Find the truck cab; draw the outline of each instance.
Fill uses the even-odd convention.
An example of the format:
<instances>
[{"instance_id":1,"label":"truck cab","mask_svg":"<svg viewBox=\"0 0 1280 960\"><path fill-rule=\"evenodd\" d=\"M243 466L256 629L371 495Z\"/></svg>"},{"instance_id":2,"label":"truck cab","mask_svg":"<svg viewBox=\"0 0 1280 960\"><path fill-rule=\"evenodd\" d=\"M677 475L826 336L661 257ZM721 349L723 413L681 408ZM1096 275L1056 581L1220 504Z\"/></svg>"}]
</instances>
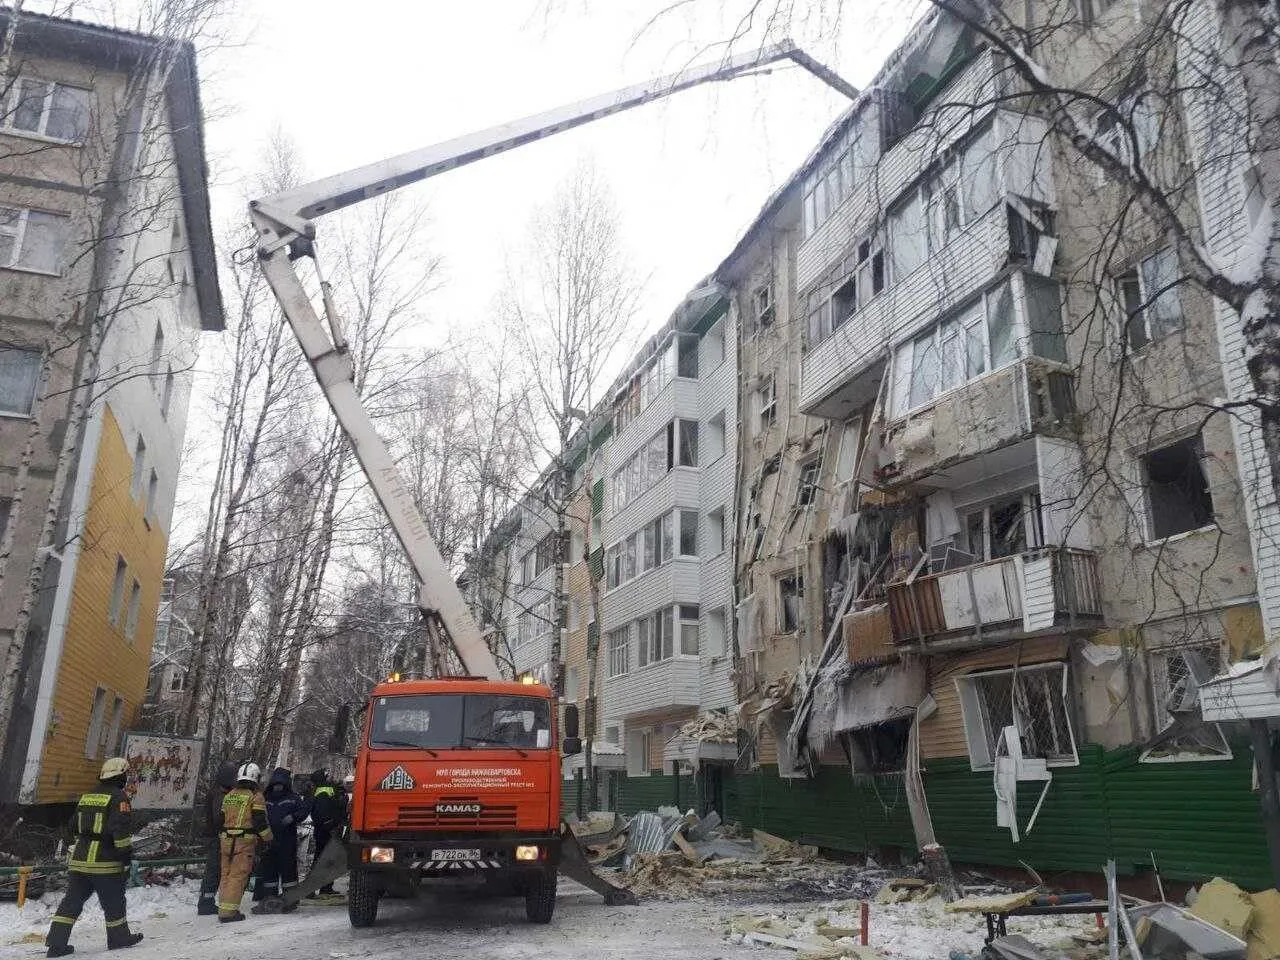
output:
<instances>
[{"instance_id":1,"label":"truck cab","mask_svg":"<svg viewBox=\"0 0 1280 960\"><path fill-rule=\"evenodd\" d=\"M548 923L554 910L557 869L561 856L560 809L560 761L555 696L546 685L525 682L437 678L379 683L368 700L356 762L347 853L350 874L349 907L352 925L365 927L375 922L379 899L388 892L407 896L426 883L483 880L524 894L529 920ZM569 753L579 749L576 736L562 744ZM565 725L576 728L576 713Z\"/></svg>"}]
</instances>

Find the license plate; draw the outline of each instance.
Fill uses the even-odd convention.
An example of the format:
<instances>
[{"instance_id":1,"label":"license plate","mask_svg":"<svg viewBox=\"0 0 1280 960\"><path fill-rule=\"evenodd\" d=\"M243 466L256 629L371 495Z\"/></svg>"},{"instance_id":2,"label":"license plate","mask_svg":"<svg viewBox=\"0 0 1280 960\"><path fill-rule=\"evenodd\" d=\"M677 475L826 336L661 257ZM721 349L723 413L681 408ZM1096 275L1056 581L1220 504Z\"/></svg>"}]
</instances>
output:
<instances>
[{"instance_id":1,"label":"license plate","mask_svg":"<svg viewBox=\"0 0 1280 960\"><path fill-rule=\"evenodd\" d=\"M438 861L479 860L481 856L481 850L472 848L452 848L450 849L435 849L431 851L431 860Z\"/></svg>"}]
</instances>

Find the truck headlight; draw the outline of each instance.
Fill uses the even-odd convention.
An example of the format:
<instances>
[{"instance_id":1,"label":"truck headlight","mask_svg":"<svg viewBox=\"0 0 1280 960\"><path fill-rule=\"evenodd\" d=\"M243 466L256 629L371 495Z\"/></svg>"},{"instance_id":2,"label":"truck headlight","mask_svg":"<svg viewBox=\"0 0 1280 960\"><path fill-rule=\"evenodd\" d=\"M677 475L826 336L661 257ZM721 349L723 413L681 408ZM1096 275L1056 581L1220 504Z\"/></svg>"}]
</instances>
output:
<instances>
[{"instance_id":1,"label":"truck headlight","mask_svg":"<svg viewBox=\"0 0 1280 960\"><path fill-rule=\"evenodd\" d=\"M515 858L519 861L537 861L539 854L539 848L535 845L520 845L515 848Z\"/></svg>"},{"instance_id":2,"label":"truck headlight","mask_svg":"<svg viewBox=\"0 0 1280 960\"><path fill-rule=\"evenodd\" d=\"M395 848L374 846L369 849L369 861L373 863L394 863Z\"/></svg>"}]
</instances>

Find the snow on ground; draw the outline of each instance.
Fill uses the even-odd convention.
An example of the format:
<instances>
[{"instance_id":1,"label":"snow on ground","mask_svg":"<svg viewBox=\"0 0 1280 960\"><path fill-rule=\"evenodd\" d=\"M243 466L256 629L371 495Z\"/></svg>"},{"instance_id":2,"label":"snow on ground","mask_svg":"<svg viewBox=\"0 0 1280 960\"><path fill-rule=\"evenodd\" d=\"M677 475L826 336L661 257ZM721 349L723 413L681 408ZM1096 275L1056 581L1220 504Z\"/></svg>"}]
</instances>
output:
<instances>
[{"instance_id":1,"label":"snow on ground","mask_svg":"<svg viewBox=\"0 0 1280 960\"><path fill-rule=\"evenodd\" d=\"M596 896L572 884L563 884L555 920L548 927L526 923L521 900L479 898L461 891L416 902L385 901L376 928L352 930L344 907L307 905L289 916L252 917L242 924L220 925L212 918L195 916L196 881L176 881L172 886L135 888L127 892L130 923L148 938L128 954L128 960L336 960L455 957L464 954L471 960L624 960L694 960L795 960L791 951L743 944L729 929L735 917L773 917L793 925L800 938L823 918L835 926L858 927L858 904L849 901L797 904L727 905L712 901L646 902L638 906L609 908ZM982 916L945 914L937 899L926 902L871 906L871 947L896 960L946 959L952 948L976 955L986 934ZM0 959L43 957L42 939L60 896L53 892L19 910L12 903L0 905ZM1010 918L1009 930L1046 945L1094 926L1093 917ZM87 907L71 938L79 956L106 955L101 912L95 901Z\"/></svg>"}]
</instances>

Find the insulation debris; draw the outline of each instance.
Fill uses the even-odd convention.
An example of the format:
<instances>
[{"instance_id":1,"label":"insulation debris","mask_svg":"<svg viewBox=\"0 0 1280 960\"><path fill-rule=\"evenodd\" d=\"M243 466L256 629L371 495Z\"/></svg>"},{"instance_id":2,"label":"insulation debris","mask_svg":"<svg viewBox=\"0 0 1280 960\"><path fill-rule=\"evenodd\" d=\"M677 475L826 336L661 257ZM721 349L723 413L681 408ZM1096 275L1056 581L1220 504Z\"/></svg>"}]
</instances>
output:
<instances>
[{"instance_id":1,"label":"insulation debris","mask_svg":"<svg viewBox=\"0 0 1280 960\"><path fill-rule=\"evenodd\" d=\"M1246 939L1252 926L1254 905L1248 894L1237 886L1221 878L1215 878L1200 888L1195 904L1190 909L1190 914L1242 940Z\"/></svg>"},{"instance_id":2,"label":"insulation debris","mask_svg":"<svg viewBox=\"0 0 1280 960\"><path fill-rule=\"evenodd\" d=\"M728 713L714 712L707 712L684 724L678 731L678 736L699 742L729 744L736 744L737 740L738 723L736 717Z\"/></svg>"}]
</instances>

